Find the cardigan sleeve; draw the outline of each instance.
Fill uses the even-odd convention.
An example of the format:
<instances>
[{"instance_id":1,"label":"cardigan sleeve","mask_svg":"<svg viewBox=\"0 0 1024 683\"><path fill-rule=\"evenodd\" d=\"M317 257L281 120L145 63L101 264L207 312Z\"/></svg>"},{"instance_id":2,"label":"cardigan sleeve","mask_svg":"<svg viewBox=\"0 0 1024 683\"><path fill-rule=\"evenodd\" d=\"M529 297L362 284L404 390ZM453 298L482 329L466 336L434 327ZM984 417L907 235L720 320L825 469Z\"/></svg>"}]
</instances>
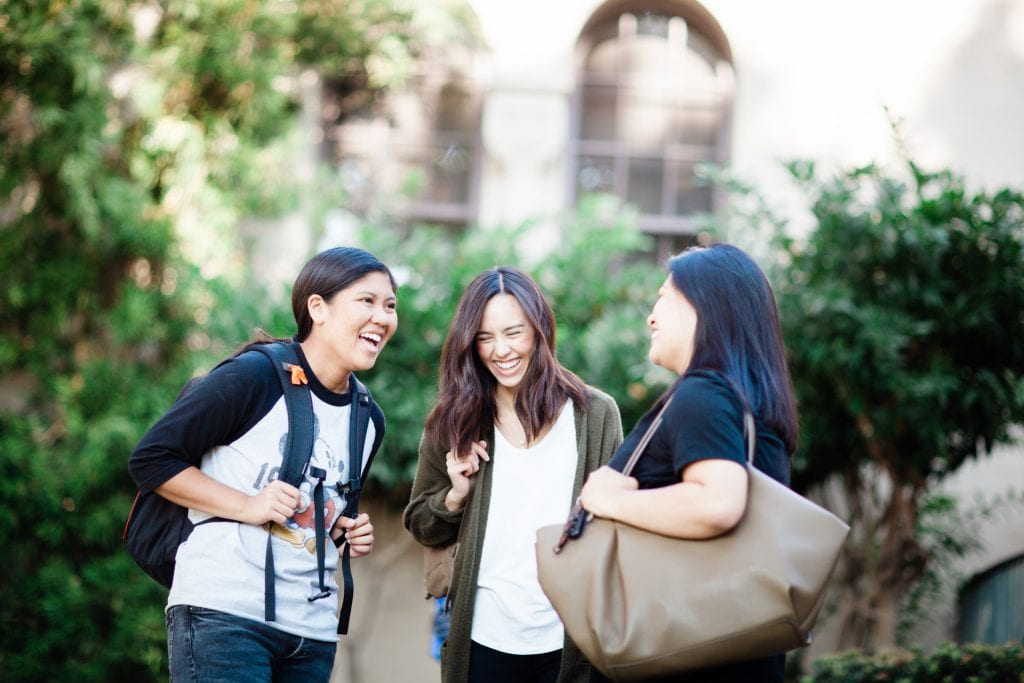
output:
<instances>
[{"instance_id":1,"label":"cardigan sleeve","mask_svg":"<svg viewBox=\"0 0 1024 683\"><path fill-rule=\"evenodd\" d=\"M420 443L417 469L409 502L403 513L403 525L421 545L432 547L444 546L456 540L464 510L449 511L443 502L452 485L445 464L445 452L439 444L430 442L424 435Z\"/></svg>"},{"instance_id":2,"label":"cardigan sleeve","mask_svg":"<svg viewBox=\"0 0 1024 683\"><path fill-rule=\"evenodd\" d=\"M608 463L612 456L621 444L623 440L623 431L620 413L617 404L612 397L598 390L592 388L591 410L598 414L601 429L600 436L600 463L603 465ZM598 412L597 406L602 406Z\"/></svg>"}]
</instances>

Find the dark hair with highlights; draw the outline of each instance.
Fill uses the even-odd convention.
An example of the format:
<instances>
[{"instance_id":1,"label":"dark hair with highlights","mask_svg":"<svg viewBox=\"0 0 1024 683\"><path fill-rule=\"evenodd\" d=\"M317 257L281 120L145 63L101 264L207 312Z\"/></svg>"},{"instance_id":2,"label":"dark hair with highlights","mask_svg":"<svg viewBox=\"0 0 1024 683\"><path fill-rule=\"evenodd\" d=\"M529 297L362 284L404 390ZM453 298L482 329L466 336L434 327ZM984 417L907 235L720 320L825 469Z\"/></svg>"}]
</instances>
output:
<instances>
[{"instance_id":1,"label":"dark hair with highlights","mask_svg":"<svg viewBox=\"0 0 1024 683\"><path fill-rule=\"evenodd\" d=\"M774 294L764 273L746 253L733 245L717 243L706 247L691 247L669 260L668 266L673 286L685 296L697 313L693 355L687 370L708 369L718 371L726 377L752 411L776 431L791 454L795 449L798 430L796 402L793 391Z\"/></svg>"},{"instance_id":2,"label":"dark hair with highlights","mask_svg":"<svg viewBox=\"0 0 1024 683\"><path fill-rule=\"evenodd\" d=\"M581 379L560 364L556 357L556 331L553 311L537 284L523 272L510 266L498 266L480 274L468 285L459 302L442 349L438 398L425 423L425 437L461 455L469 452L472 442L482 439L494 424L497 414L496 391L498 382L479 358L476 341L487 303L496 295L509 294L518 301L534 331L535 346L525 375L516 393L515 411L524 428L527 438L531 440L556 419L566 399L571 398L578 405L585 405L587 400L586 386Z\"/></svg>"}]
</instances>

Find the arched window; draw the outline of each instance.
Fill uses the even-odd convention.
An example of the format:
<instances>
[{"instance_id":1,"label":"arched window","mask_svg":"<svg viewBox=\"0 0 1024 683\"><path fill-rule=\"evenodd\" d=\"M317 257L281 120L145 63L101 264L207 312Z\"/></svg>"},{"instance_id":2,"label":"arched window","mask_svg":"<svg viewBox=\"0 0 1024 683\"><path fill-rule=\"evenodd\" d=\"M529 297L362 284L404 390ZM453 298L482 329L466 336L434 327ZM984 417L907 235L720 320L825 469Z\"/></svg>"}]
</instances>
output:
<instances>
[{"instance_id":1,"label":"arched window","mask_svg":"<svg viewBox=\"0 0 1024 683\"><path fill-rule=\"evenodd\" d=\"M697 2L623 2L606 5L593 15L581 35L578 47L580 69L576 102L575 149L573 174L574 198L589 192L611 192L639 208L641 229L657 237L659 253L673 252L693 239L693 215L712 209L712 191L699 181L696 170L704 162L724 162L728 156L729 126L734 83L729 46L717 22Z\"/></svg>"},{"instance_id":2,"label":"arched window","mask_svg":"<svg viewBox=\"0 0 1024 683\"><path fill-rule=\"evenodd\" d=\"M328 154L337 167L349 208L357 212L383 207L392 213L411 220L462 228L476 219L480 153L481 88L472 77L472 56L469 51L453 49L442 58L426 56L418 61L416 73L405 86L381 93L373 100L346 111L335 105L340 114L336 123L326 126Z\"/></svg>"}]
</instances>

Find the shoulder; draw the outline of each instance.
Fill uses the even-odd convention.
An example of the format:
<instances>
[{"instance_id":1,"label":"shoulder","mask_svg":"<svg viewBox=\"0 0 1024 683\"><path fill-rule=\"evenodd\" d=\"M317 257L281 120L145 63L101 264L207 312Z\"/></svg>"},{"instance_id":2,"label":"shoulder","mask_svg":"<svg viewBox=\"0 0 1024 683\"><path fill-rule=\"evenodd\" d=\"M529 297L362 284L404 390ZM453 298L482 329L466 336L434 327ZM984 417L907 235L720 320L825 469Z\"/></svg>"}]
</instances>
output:
<instances>
[{"instance_id":1,"label":"shoulder","mask_svg":"<svg viewBox=\"0 0 1024 683\"><path fill-rule=\"evenodd\" d=\"M222 399L235 399L240 396L248 396L272 394L280 394L279 384L274 367L269 359L260 352L250 350L225 360L213 368L195 387L197 395L213 395Z\"/></svg>"},{"instance_id":2,"label":"shoulder","mask_svg":"<svg viewBox=\"0 0 1024 683\"><path fill-rule=\"evenodd\" d=\"M742 418L743 407L737 394L726 378L718 372L699 370L687 373L680 379L672 393L672 404L666 412L673 417L682 419L697 416L713 419L724 414Z\"/></svg>"},{"instance_id":3,"label":"shoulder","mask_svg":"<svg viewBox=\"0 0 1024 683\"><path fill-rule=\"evenodd\" d=\"M599 416L618 412L618 407L615 399L608 394L594 387L587 385L586 389L587 405L579 407L580 411Z\"/></svg>"}]
</instances>

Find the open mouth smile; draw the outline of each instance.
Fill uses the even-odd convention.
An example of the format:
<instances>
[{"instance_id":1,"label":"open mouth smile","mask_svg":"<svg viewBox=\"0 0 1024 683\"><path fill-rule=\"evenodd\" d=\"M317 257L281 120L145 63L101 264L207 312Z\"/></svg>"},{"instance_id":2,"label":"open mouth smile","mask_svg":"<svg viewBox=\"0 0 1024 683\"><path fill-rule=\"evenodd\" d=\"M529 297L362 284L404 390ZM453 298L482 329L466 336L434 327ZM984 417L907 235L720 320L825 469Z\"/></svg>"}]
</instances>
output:
<instances>
[{"instance_id":1,"label":"open mouth smile","mask_svg":"<svg viewBox=\"0 0 1024 683\"><path fill-rule=\"evenodd\" d=\"M495 367L503 374L510 374L517 370L523 359L512 359L514 360L502 361L494 361Z\"/></svg>"},{"instance_id":2,"label":"open mouth smile","mask_svg":"<svg viewBox=\"0 0 1024 683\"><path fill-rule=\"evenodd\" d=\"M359 338L374 351L379 351L383 343L383 336L377 333L367 332L359 334Z\"/></svg>"}]
</instances>

